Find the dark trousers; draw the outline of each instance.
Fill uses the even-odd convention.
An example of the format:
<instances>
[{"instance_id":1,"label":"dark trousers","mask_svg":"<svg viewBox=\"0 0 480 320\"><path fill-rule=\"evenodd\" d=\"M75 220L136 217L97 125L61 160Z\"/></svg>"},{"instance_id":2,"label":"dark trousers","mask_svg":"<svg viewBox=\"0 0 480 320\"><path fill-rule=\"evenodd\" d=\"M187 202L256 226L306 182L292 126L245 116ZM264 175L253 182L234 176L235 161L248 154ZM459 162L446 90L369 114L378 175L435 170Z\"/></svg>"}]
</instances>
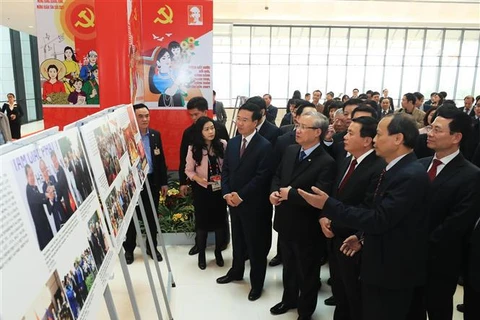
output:
<instances>
[{"instance_id":1,"label":"dark trousers","mask_svg":"<svg viewBox=\"0 0 480 320\"><path fill-rule=\"evenodd\" d=\"M411 304L413 293L413 288L403 289L389 289L373 285L362 283L362 299L363 319L374 320L406 320Z\"/></svg>"},{"instance_id":2,"label":"dark trousers","mask_svg":"<svg viewBox=\"0 0 480 320\"><path fill-rule=\"evenodd\" d=\"M480 319L480 291L476 291L467 281L464 286L464 305L465 309L464 316L464 320L476 320Z\"/></svg>"},{"instance_id":3,"label":"dark trousers","mask_svg":"<svg viewBox=\"0 0 480 320\"><path fill-rule=\"evenodd\" d=\"M219 238L221 242L217 244L217 233L215 236L215 243L216 247L225 247L229 244L230 240L230 227L229 225L228 214L225 219L224 225L223 225L221 233L222 236ZM195 225L195 233L196 231L195 238L195 246L199 247L198 246L199 240L197 227ZM214 231L217 232L217 230Z\"/></svg>"},{"instance_id":4,"label":"dark trousers","mask_svg":"<svg viewBox=\"0 0 480 320\"><path fill-rule=\"evenodd\" d=\"M245 257L248 253L251 268L250 275L250 280L252 289L259 290L263 288L265 278L267 262L267 257L271 244L272 230L271 217L259 217L254 215L256 213L246 212L237 208L230 208L232 233L233 255L233 260L232 267L228 273L235 278L242 278L244 273L245 265Z\"/></svg>"},{"instance_id":5,"label":"dark trousers","mask_svg":"<svg viewBox=\"0 0 480 320\"><path fill-rule=\"evenodd\" d=\"M341 245L343 244L344 238L335 236L331 241L332 243L332 253L329 257L329 262L334 270L333 275L333 284L332 288L335 298L336 305L334 315L334 320L352 320L361 319L362 312L361 303L361 287L359 279L360 271L360 256L361 252L356 253L353 257L349 257L343 254L340 250Z\"/></svg>"},{"instance_id":6,"label":"dark trousers","mask_svg":"<svg viewBox=\"0 0 480 320\"><path fill-rule=\"evenodd\" d=\"M453 297L456 290L458 280L458 276L453 276L439 272L433 268L429 268L427 275L427 284L425 288L425 294L426 308L429 320L451 320L453 316Z\"/></svg>"},{"instance_id":7,"label":"dark trousers","mask_svg":"<svg viewBox=\"0 0 480 320\"><path fill-rule=\"evenodd\" d=\"M206 247L207 239L208 235L208 231L199 229L197 229L196 232L197 245L200 252L205 251ZM223 245L225 242L225 232L224 228L220 228L215 230L215 251L220 251L220 249Z\"/></svg>"},{"instance_id":8,"label":"dark trousers","mask_svg":"<svg viewBox=\"0 0 480 320\"><path fill-rule=\"evenodd\" d=\"M318 253L320 244L318 242L306 243L299 243L295 241L286 241L280 236L280 240L283 262L283 290L282 302L287 305L292 306L297 306L299 316L309 317L315 312L320 282L319 275L321 265L320 264L321 257Z\"/></svg>"},{"instance_id":9,"label":"dark trousers","mask_svg":"<svg viewBox=\"0 0 480 320\"><path fill-rule=\"evenodd\" d=\"M154 215L148 195L148 192L145 185L140 194L144 206L147 219L148 226L149 226L155 249L157 246L157 227L155 222ZM136 245L136 234L135 226L133 220L132 220L128 228L126 235L126 239L123 244L125 251L130 252L134 252ZM154 185L150 179L151 179L149 174L148 176L153 199L155 205L158 206L159 200L159 189ZM139 205L137 205L136 210L137 215L139 219L143 221ZM147 252L150 252L150 248L147 241Z\"/></svg>"}]
</instances>

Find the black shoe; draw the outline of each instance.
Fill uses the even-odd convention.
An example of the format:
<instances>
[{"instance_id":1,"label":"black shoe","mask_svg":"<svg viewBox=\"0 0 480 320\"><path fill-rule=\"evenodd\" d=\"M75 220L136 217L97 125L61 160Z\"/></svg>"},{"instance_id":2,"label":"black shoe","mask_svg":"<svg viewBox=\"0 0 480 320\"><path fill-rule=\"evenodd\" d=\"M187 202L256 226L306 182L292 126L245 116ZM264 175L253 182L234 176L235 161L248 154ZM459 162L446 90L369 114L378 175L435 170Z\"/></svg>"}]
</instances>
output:
<instances>
[{"instance_id":1,"label":"black shoe","mask_svg":"<svg viewBox=\"0 0 480 320\"><path fill-rule=\"evenodd\" d=\"M464 304L457 304L456 308L457 310L458 311L462 313L464 313L465 309L465 308Z\"/></svg>"},{"instance_id":2,"label":"black shoe","mask_svg":"<svg viewBox=\"0 0 480 320\"><path fill-rule=\"evenodd\" d=\"M322 286L321 277L319 280L319 286L318 290L320 290Z\"/></svg>"},{"instance_id":3,"label":"black shoe","mask_svg":"<svg viewBox=\"0 0 480 320\"><path fill-rule=\"evenodd\" d=\"M277 255L269 262L269 266L273 267L282 264L282 260L281 256Z\"/></svg>"},{"instance_id":4,"label":"black shoe","mask_svg":"<svg viewBox=\"0 0 480 320\"><path fill-rule=\"evenodd\" d=\"M331 277L327 280L327 284L330 286L332 286L332 278Z\"/></svg>"},{"instance_id":5,"label":"black shoe","mask_svg":"<svg viewBox=\"0 0 480 320\"><path fill-rule=\"evenodd\" d=\"M199 253L199 249L196 244L190 249L191 250L187 253L190 255L195 255Z\"/></svg>"},{"instance_id":6,"label":"black shoe","mask_svg":"<svg viewBox=\"0 0 480 320\"><path fill-rule=\"evenodd\" d=\"M254 301L260 298L262 293L262 290L252 289L251 289L248 296L248 300L253 301Z\"/></svg>"},{"instance_id":7,"label":"black shoe","mask_svg":"<svg viewBox=\"0 0 480 320\"><path fill-rule=\"evenodd\" d=\"M281 302L270 308L270 313L273 315L278 315L283 314L287 312L291 309L295 309L297 307L287 305L282 302Z\"/></svg>"},{"instance_id":8,"label":"black shoe","mask_svg":"<svg viewBox=\"0 0 480 320\"><path fill-rule=\"evenodd\" d=\"M299 320L311 320L311 316L300 316L296 319Z\"/></svg>"},{"instance_id":9,"label":"black shoe","mask_svg":"<svg viewBox=\"0 0 480 320\"><path fill-rule=\"evenodd\" d=\"M134 257L133 252L127 251L125 251L125 258L127 265L129 265L133 263L134 259Z\"/></svg>"},{"instance_id":10,"label":"black shoe","mask_svg":"<svg viewBox=\"0 0 480 320\"><path fill-rule=\"evenodd\" d=\"M163 258L160 252L156 249L155 250L156 256L158 261L160 262L163 261ZM147 255L149 255L154 261L154 259L150 251L151 250L147 250Z\"/></svg>"},{"instance_id":11,"label":"black shoe","mask_svg":"<svg viewBox=\"0 0 480 320\"><path fill-rule=\"evenodd\" d=\"M460 276L457 283L459 284L457 285L464 286L464 280L463 276Z\"/></svg>"},{"instance_id":12,"label":"black shoe","mask_svg":"<svg viewBox=\"0 0 480 320\"><path fill-rule=\"evenodd\" d=\"M198 266L201 270L205 270L206 268L206 261L205 252L204 250L200 252L199 251L198 258Z\"/></svg>"},{"instance_id":13,"label":"black shoe","mask_svg":"<svg viewBox=\"0 0 480 320\"><path fill-rule=\"evenodd\" d=\"M239 281L243 279L243 277L237 278L234 277L227 273L226 275L219 278L217 278L216 282L219 284L225 284L229 283L233 281Z\"/></svg>"},{"instance_id":14,"label":"black shoe","mask_svg":"<svg viewBox=\"0 0 480 320\"><path fill-rule=\"evenodd\" d=\"M215 250L215 255L216 263L219 267L223 267L224 265L224 261L221 251L219 251Z\"/></svg>"},{"instance_id":15,"label":"black shoe","mask_svg":"<svg viewBox=\"0 0 480 320\"><path fill-rule=\"evenodd\" d=\"M324 300L324 304L328 306L336 306L336 302L334 296L332 296Z\"/></svg>"}]
</instances>

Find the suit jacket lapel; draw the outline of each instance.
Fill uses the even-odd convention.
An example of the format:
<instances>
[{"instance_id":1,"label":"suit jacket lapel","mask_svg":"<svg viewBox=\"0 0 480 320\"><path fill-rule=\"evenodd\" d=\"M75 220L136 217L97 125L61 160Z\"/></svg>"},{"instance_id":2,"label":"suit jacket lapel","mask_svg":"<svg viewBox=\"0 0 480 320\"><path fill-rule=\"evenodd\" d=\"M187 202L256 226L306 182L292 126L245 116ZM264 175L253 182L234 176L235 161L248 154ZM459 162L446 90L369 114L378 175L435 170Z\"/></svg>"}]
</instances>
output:
<instances>
[{"instance_id":1,"label":"suit jacket lapel","mask_svg":"<svg viewBox=\"0 0 480 320\"><path fill-rule=\"evenodd\" d=\"M151 131L149 131L149 136L150 150L152 162L153 162L153 159L155 159L154 149L159 146L156 145L156 140L155 133ZM152 164L153 166L153 163Z\"/></svg>"},{"instance_id":2,"label":"suit jacket lapel","mask_svg":"<svg viewBox=\"0 0 480 320\"><path fill-rule=\"evenodd\" d=\"M290 178L288 184L290 184L311 165L313 159L319 156L323 150L321 146L319 145L313 152L299 163L298 166L294 166L294 168ZM300 148L300 146L297 147L299 147L296 153L296 157L298 156Z\"/></svg>"},{"instance_id":3,"label":"suit jacket lapel","mask_svg":"<svg viewBox=\"0 0 480 320\"><path fill-rule=\"evenodd\" d=\"M438 187L446 181L448 180L459 171L461 167L463 167L465 159L464 158L462 154L458 154L455 158L450 161L441 171L432 182L432 186L437 187Z\"/></svg>"},{"instance_id":4,"label":"suit jacket lapel","mask_svg":"<svg viewBox=\"0 0 480 320\"><path fill-rule=\"evenodd\" d=\"M240 155L240 150L243 138L242 135L240 141L240 146L238 149L238 154L240 158L239 165L241 164L243 159L250 153L251 153L258 141L259 137L259 133L257 132L256 132L248 144L241 158Z\"/></svg>"},{"instance_id":5,"label":"suit jacket lapel","mask_svg":"<svg viewBox=\"0 0 480 320\"><path fill-rule=\"evenodd\" d=\"M340 168L339 172L338 170L337 179L335 185L335 194L338 187L339 187L343 177L345 174L350 164L352 157L353 156L348 156L350 157L346 157L342 162Z\"/></svg>"}]
</instances>

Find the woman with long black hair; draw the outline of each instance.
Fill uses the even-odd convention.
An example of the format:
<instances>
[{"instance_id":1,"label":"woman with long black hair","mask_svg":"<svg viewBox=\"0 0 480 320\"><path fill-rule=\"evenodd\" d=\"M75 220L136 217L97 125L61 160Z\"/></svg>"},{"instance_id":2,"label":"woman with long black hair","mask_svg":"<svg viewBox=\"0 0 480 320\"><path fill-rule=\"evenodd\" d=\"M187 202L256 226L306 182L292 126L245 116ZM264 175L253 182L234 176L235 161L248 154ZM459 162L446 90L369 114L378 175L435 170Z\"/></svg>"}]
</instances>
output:
<instances>
[{"instance_id":1,"label":"woman with long black hair","mask_svg":"<svg viewBox=\"0 0 480 320\"><path fill-rule=\"evenodd\" d=\"M193 143L189 147L186 159L186 164L185 173L192 182L193 202L195 209L195 219L197 238L197 243L199 251L198 258L198 265L200 269L204 270L206 266L205 250L208 231L215 231L215 258L217 266L224 266L224 261L221 252L221 247L224 242L225 233L224 228L224 223L227 215L226 202L222 197L221 188L221 172L224 156L224 151L226 147L226 141L220 139L216 133L213 120L207 117L200 117L194 125Z\"/></svg>"}]
</instances>

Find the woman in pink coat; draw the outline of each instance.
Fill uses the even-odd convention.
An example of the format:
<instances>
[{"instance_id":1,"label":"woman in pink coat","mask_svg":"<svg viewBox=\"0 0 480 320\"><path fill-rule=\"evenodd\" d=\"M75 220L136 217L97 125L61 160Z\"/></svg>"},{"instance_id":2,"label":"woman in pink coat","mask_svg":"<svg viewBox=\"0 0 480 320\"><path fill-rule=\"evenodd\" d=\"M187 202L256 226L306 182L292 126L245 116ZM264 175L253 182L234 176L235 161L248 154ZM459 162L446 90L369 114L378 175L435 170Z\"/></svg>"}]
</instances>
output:
<instances>
[{"instance_id":1,"label":"woman in pink coat","mask_svg":"<svg viewBox=\"0 0 480 320\"><path fill-rule=\"evenodd\" d=\"M207 236L209 231L215 231L215 257L217 266L224 266L224 261L221 252L220 246L224 241L225 234L223 226L227 214L226 207L226 201L223 199L221 191L221 173L225 149L227 144L225 140L221 140L216 134L213 120L207 117L201 117L195 123L194 128L193 143L189 147L186 159L186 164L185 173L192 182L193 202L195 209L195 218L197 238L199 251L198 258L198 267L203 270L206 268L206 261L205 252Z\"/></svg>"}]
</instances>

